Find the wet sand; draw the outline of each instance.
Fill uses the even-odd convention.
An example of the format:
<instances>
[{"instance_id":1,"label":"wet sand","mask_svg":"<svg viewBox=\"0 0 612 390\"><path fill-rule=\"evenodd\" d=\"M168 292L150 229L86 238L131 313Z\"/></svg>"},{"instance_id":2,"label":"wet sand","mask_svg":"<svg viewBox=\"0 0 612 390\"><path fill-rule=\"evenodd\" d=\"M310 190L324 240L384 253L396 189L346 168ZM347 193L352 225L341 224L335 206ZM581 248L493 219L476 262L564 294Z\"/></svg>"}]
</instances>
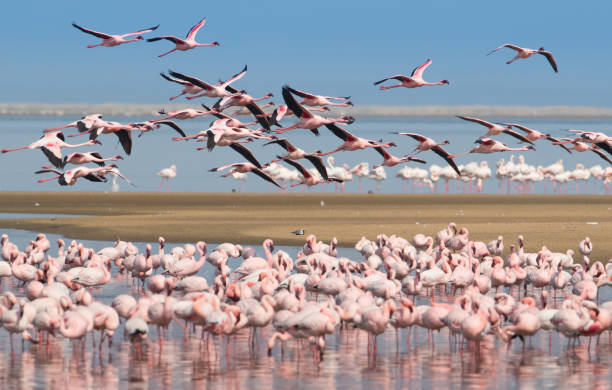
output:
<instances>
[{"instance_id":1,"label":"wet sand","mask_svg":"<svg viewBox=\"0 0 612 390\"><path fill-rule=\"evenodd\" d=\"M537 251L543 244L555 251L575 250L578 242L588 235L594 243L593 260L606 260L612 257L612 198L608 196L573 196L535 195L531 196L483 195L415 195L385 194L296 194L260 193L243 194L197 193L112 193L0 192L0 212L29 213L80 214L88 217L0 220L0 228L14 228L60 234L77 239L113 240L118 236L125 240L154 242L160 234L171 242L198 241L220 242L229 241L244 244L257 244L270 237L279 245L303 245L304 237L291 235L291 231L301 228L325 241L337 236L341 246L352 246L362 236L373 238L380 233L400 235L409 238L417 233L434 234L452 221L468 228L472 239L487 242L502 234L508 245L516 240L517 234L524 234L526 241L526 251Z\"/></svg>"}]
</instances>

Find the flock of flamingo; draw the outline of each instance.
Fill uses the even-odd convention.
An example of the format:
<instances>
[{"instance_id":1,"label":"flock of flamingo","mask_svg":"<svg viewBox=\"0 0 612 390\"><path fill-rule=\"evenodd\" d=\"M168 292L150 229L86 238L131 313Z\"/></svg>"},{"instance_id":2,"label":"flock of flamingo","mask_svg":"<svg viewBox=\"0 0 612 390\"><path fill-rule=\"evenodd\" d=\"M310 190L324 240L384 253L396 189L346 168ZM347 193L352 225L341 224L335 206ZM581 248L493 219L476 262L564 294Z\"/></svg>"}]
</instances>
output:
<instances>
[{"instance_id":1,"label":"flock of flamingo","mask_svg":"<svg viewBox=\"0 0 612 390\"><path fill-rule=\"evenodd\" d=\"M549 134L515 123L496 123L462 115L457 118L484 126L487 132L475 141L479 145L461 154L451 154L442 147L450 141L440 142L414 132L393 132L408 137L417 142L413 151L400 157L390 154L389 148L397 146L395 142L386 142L358 137L339 125L354 123L355 118L346 115L335 118L321 116L315 112L329 111L330 106L354 106L349 96L327 96L298 90L286 85L281 88L284 104L267 113L256 102L273 97L272 93L256 98L232 86L246 75L248 69L246 65L242 70L224 81L209 83L194 76L172 71L160 74L164 79L180 85L183 89L180 94L170 97L170 101L187 94L188 100L204 97L219 99L210 107L202 103L202 109L187 109L160 113L164 117L136 123L123 123L104 120L100 114L89 114L64 126L45 130L42 138L26 146L12 149L2 149L2 153L25 149L41 149L52 165L43 167L37 174L54 174L49 178L40 179L39 183L57 179L60 185L74 185L79 177L96 182L106 181L105 175L111 174L128 181L120 172L116 164L106 166L104 161L115 161L124 157L120 156L104 158L97 152L62 154L62 148L73 148L100 144L98 137L103 134L115 134L128 156L132 150L132 132L145 133L166 126L180 134L172 140L189 140L206 141L206 146L196 149L212 151L216 147L230 147L246 160L211 168L212 172L229 171L224 176L231 176L238 180L244 180L246 174L251 172L275 186L282 188L272 173L279 170L269 164L282 162L298 171L297 184L309 186L330 182L343 182L344 178L330 174L320 157L343 151L352 151L374 148L384 160L377 166L391 167L410 162L425 164L425 160L415 157L422 152L431 151L442 157L458 177L463 175L454 158L468 154L535 150L535 141L543 139L558 145L569 153L590 151L597 154L608 163L612 165L612 138L603 133L579 130L569 130L576 138L554 138ZM343 142L338 148L325 152L321 150L306 152L285 138L278 138L281 134L298 129L308 130L318 137L320 127L325 127ZM400 83L380 86L381 90L400 87L409 88L449 84L448 80L428 82L423 79L424 72L433 63L431 59L414 69L410 76L396 75L384 78L373 84L378 85L394 79ZM154 32L160 25L121 35L106 34L72 23L76 29L103 40L100 44L86 46L92 48L99 46L110 47L142 40L144 34ZM185 39L167 35L147 39L148 43L167 39L175 44L175 48L159 56L164 56L175 51L184 51L203 46L218 46L220 42L196 43L196 36L206 22L204 18L189 30ZM257 139L268 141L264 146L273 144L284 149L287 153L266 164L262 164L245 144ZM488 54L507 48L517 51L516 57L506 63L539 54L545 57L555 72L559 70L553 55L542 47L536 50L505 44ZM174 120L183 120L207 115L214 117L209 127L193 135L187 135ZM74 127L79 131L67 137L89 134L89 141L77 144L67 144L61 129ZM527 146L511 147L491 137L503 134L513 137ZM158 173L169 189L169 179L176 175L176 167L173 172L166 170ZM299 119L290 126L284 126L279 121L292 115ZM375 167L372 178L381 182L387 175ZM243 123L236 116L245 114L253 116L251 122ZM306 159L315 169L307 170L300 159ZM241 107L231 115L225 111L230 107ZM80 165L75 168L64 170L68 164ZM88 163L100 165L94 168L82 166ZM466 182L475 179L468 176ZM429 181L435 182L434 174Z\"/></svg>"},{"instance_id":2,"label":"flock of flamingo","mask_svg":"<svg viewBox=\"0 0 612 390\"><path fill-rule=\"evenodd\" d=\"M327 336L345 328L356 328L369 333L368 353L377 354L377 337L388 330L418 327L433 331L448 330L449 338L467 340L471 350L479 350L481 341L492 342L497 338L509 345L516 336L523 341L539 332L557 332L568 338L568 346L582 337L593 338L612 328L612 301L598 304L598 289L612 284L612 265L590 260L594 247L588 236L577 245L579 259L571 248L562 253L552 252L545 245L532 254L524 250L525 237L521 236L507 249L502 235L486 242L472 240L467 228L451 224L433 235L417 234L411 238L381 235L372 240L363 237L354 246L361 258L339 256L336 237L327 245L311 234L295 259L283 250L275 250L273 240L263 241L264 258L257 256L254 248L223 242L211 251L204 241L166 249L164 237L159 237L157 254L149 243L144 254L131 243L117 239L114 245L95 250L73 240L68 246L61 238L57 240L57 252L44 234L38 234L26 248L19 248L6 233L1 236L0 278L12 278L3 286L19 284L25 296L19 297L12 291L5 291L0 298L0 324L11 336L11 349L14 334L35 343L55 343L58 335L73 341L75 352L84 347L87 335L101 351L105 340L111 345L114 334L123 323L123 335L133 343L138 352L155 327L157 343L163 344L167 329L173 322L181 326L184 339L199 338L208 345L209 337L223 336L226 353L230 353L233 335L248 331L250 346L258 346L258 333L267 334L268 354L272 353L278 341L284 344L293 339L311 344L315 361L324 357ZM126 283L126 277L132 293L113 296L96 296L106 284ZM205 263L215 274L208 279L202 276Z\"/></svg>"}]
</instances>

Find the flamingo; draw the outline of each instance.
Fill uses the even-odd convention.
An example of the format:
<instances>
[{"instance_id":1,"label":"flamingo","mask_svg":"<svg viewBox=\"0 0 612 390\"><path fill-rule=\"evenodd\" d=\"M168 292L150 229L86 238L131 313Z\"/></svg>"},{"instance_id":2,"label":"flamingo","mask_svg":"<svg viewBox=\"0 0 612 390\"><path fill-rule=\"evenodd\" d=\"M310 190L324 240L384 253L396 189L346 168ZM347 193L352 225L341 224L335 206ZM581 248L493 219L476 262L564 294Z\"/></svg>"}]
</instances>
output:
<instances>
[{"instance_id":1,"label":"flamingo","mask_svg":"<svg viewBox=\"0 0 612 390\"><path fill-rule=\"evenodd\" d=\"M104 176L105 174L110 173L117 175L125 179L123 176L113 171L116 165L111 165L97 168L79 167L63 172L51 169L45 169L34 172L37 174L51 172L58 175L54 177L45 179L39 179L37 183L41 183L53 180L58 179L59 184L63 186L68 185L75 185L77 178L84 178L87 180L94 182L106 182L107 180Z\"/></svg>"},{"instance_id":2,"label":"flamingo","mask_svg":"<svg viewBox=\"0 0 612 390\"><path fill-rule=\"evenodd\" d=\"M541 132L516 123L503 123L503 125L508 126L515 127L522 131L526 132L526 138L531 141L535 141L539 139L544 139L548 140L552 142L559 142L559 139L552 137L549 133L545 134ZM563 145L559 145L566 151L571 154L571 152L568 148Z\"/></svg>"},{"instance_id":3,"label":"flamingo","mask_svg":"<svg viewBox=\"0 0 612 390\"><path fill-rule=\"evenodd\" d=\"M177 170L176 165L172 164L169 168L165 168L160 171L156 174L162 178L161 180L159 189L161 190L164 180L166 180L167 187L168 191L170 191L169 182L169 180L175 177L176 177Z\"/></svg>"},{"instance_id":4,"label":"flamingo","mask_svg":"<svg viewBox=\"0 0 612 390\"><path fill-rule=\"evenodd\" d=\"M376 147L387 148L396 146L396 144L392 142L387 143L383 143L354 136L353 134L338 126L334 123L326 124L325 125L333 134L344 141L344 143L336 149L326 153L319 154L319 156L323 156L335 153L341 151L352 151L364 149L369 147L376 148Z\"/></svg>"},{"instance_id":5,"label":"flamingo","mask_svg":"<svg viewBox=\"0 0 612 390\"><path fill-rule=\"evenodd\" d=\"M590 146L586 143L580 141L583 139L579 138L575 139L561 138L559 142L554 142L553 145L561 145L569 143L573 145L569 150L580 152L592 151L609 163L612 164L612 160L604 153L601 151L597 145Z\"/></svg>"},{"instance_id":6,"label":"flamingo","mask_svg":"<svg viewBox=\"0 0 612 390\"><path fill-rule=\"evenodd\" d=\"M458 118L480 124L484 126L488 129L484 136L480 137L482 138L486 136L495 136L504 133L509 135L522 141L533 145L533 143L526 137L516 132L511 130L512 125L508 124L501 125L499 124L493 123L477 118L470 117L464 116L457 116Z\"/></svg>"},{"instance_id":7,"label":"flamingo","mask_svg":"<svg viewBox=\"0 0 612 390\"><path fill-rule=\"evenodd\" d=\"M79 26L75 23L72 23L72 26L80 30L85 33L89 34L102 39L102 43L95 45L88 45L87 48L92 48L100 46L107 47L111 47L135 41L141 40L144 38L140 34L151 32L157 29L159 25L134 32L118 35L111 35L99 32ZM132 35L138 35L132 39L126 39L124 38Z\"/></svg>"},{"instance_id":8,"label":"flamingo","mask_svg":"<svg viewBox=\"0 0 612 390\"><path fill-rule=\"evenodd\" d=\"M336 182L342 182L342 180L332 177L320 177L312 175L309 171L304 168L304 166L297 162L290 159L283 159L283 161L291 165L295 168L301 173L302 177L301 182L292 184L291 187L295 187L295 186L303 184L309 186L313 186L317 184L322 183L333 181Z\"/></svg>"},{"instance_id":9,"label":"flamingo","mask_svg":"<svg viewBox=\"0 0 612 390\"><path fill-rule=\"evenodd\" d=\"M203 93L193 96L187 97L188 101L200 97L205 96L213 98L226 97L230 97L235 95L235 93L229 92L226 88L232 83L242 78L247 73L247 65L245 65L243 69L238 73L234 75L229 79L223 82L221 81L213 85L209 84L194 77L181 74L176 72L170 71L169 72L171 76L176 77L202 89Z\"/></svg>"},{"instance_id":10,"label":"flamingo","mask_svg":"<svg viewBox=\"0 0 612 390\"><path fill-rule=\"evenodd\" d=\"M480 144L479 146L474 148L467 152L461 154L450 156L452 158L472 153L482 153L486 154L498 152L513 151L520 151L535 150L535 147L532 145L525 146L518 148L511 148L500 142L487 137L481 138L474 142Z\"/></svg>"},{"instance_id":11,"label":"flamingo","mask_svg":"<svg viewBox=\"0 0 612 390\"><path fill-rule=\"evenodd\" d=\"M173 52L177 50L184 51L190 50L202 46L218 46L219 42L215 41L206 44L198 43L194 40L198 32L204 25L206 21L206 18L203 18L202 20L190 29L185 39L181 39L173 36L163 36L152 38L147 39L148 42L152 42L164 39L172 42L175 44L175 48L165 53L158 55L158 57L162 57Z\"/></svg>"},{"instance_id":12,"label":"flamingo","mask_svg":"<svg viewBox=\"0 0 612 390\"><path fill-rule=\"evenodd\" d=\"M380 84L388 80L393 79L400 81L400 83L395 85L387 86L381 86L379 90L383 90L400 87L411 88L415 88L425 86L440 85L449 84L449 80L442 80L438 82L432 83L425 81L422 76L424 71L431 65L432 61L430 58L425 63L415 68L409 77L404 75L397 75L385 78L374 83L374 85Z\"/></svg>"},{"instance_id":13,"label":"flamingo","mask_svg":"<svg viewBox=\"0 0 612 390\"><path fill-rule=\"evenodd\" d=\"M273 184L279 188L282 188L274 179L260 169L260 168L250 163L247 162L243 163L236 163L224 165L220 167L208 170L212 172L217 172L228 168L232 168L229 174L225 175L228 176L234 172L245 173L252 172L267 181Z\"/></svg>"},{"instance_id":14,"label":"flamingo","mask_svg":"<svg viewBox=\"0 0 612 390\"><path fill-rule=\"evenodd\" d=\"M175 96L172 96L168 99L171 101L176 99L181 96L186 94L193 95L200 93L204 89L190 82L170 77L165 74L166 73L161 72L160 75L168 81L176 83L181 85L184 87L180 94Z\"/></svg>"},{"instance_id":15,"label":"flamingo","mask_svg":"<svg viewBox=\"0 0 612 390\"><path fill-rule=\"evenodd\" d=\"M343 97L334 97L328 96L316 95L301 91L288 87L289 91L298 96L302 97L303 99L300 103L301 105L314 106L327 106L325 105L334 106L340 106L342 107L353 106L352 102L348 100L351 96ZM338 103L332 102L328 99L335 100L346 100L346 102Z\"/></svg>"},{"instance_id":16,"label":"flamingo","mask_svg":"<svg viewBox=\"0 0 612 390\"><path fill-rule=\"evenodd\" d=\"M105 166L105 161L115 161L124 159L119 155L107 158L103 158L99 152L82 152L80 153L72 153L65 157L57 167L61 169L65 167L65 165L70 164L76 165L89 163L92 162L100 166ZM51 169L53 165L43 166L42 169Z\"/></svg>"},{"instance_id":17,"label":"flamingo","mask_svg":"<svg viewBox=\"0 0 612 390\"><path fill-rule=\"evenodd\" d=\"M528 58L534 54L539 54L545 56L551 66L556 73L558 73L557 65L553 56L551 52L545 51L543 47L541 47L537 50L528 48L524 48L511 44L504 44L491 51L491 52L486 55L489 55L503 48L507 47L516 51L517 52L516 56L512 59L505 63L510 64L515 61L519 59L524 59Z\"/></svg>"},{"instance_id":18,"label":"flamingo","mask_svg":"<svg viewBox=\"0 0 612 390\"><path fill-rule=\"evenodd\" d=\"M20 150L31 149L41 149L45 155L49 158L52 163L61 160L61 147L74 148L84 146L88 146L96 144L101 144L99 141L95 142L91 140L80 144L67 144L65 141L65 137L61 131L54 131L43 135L41 138L28 145L22 147L7 149L2 149L1 153L6 153ZM46 148L46 152L43 148Z\"/></svg>"},{"instance_id":19,"label":"flamingo","mask_svg":"<svg viewBox=\"0 0 612 390\"><path fill-rule=\"evenodd\" d=\"M374 165L372 169L377 169L378 167L385 166L392 167L405 162L409 162L414 161L423 164L427 164L424 160L413 157L407 155L401 158L394 156L387 152L384 148L380 147L373 147L384 159L382 163L378 165Z\"/></svg>"},{"instance_id":20,"label":"flamingo","mask_svg":"<svg viewBox=\"0 0 612 390\"><path fill-rule=\"evenodd\" d=\"M285 84L282 89L282 94L287 106L300 120L293 125L285 128L281 128L274 130L275 133L280 134L298 128L308 129L316 135L318 135L318 128L325 125L336 123L346 123L351 124L355 119L349 116L344 116L336 119L330 118L326 118L313 114L299 103L296 100L291 93L291 88ZM279 118L274 121L276 122L281 119Z\"/></svg>"},{"instance_id":21,"label":"flamingo","mask_svg":"<svg viewBox=\"0 0 612 390\"><path fill-rule=\"evenodd\" d=\"M437 154L444 159L453 169L460 177L461 173L459 169L449 153L440 146L444 145L449 144L449 140L445 140L439 143L428 137L426 137L420 134L408 132L395 132L392 134L404 135L408 136L414 139L420 143L416 147L409 155L413 155L420 152L430 150Z\"/></svg>"},{"instance_id":22,"label":"flamingo","mask_svg":"<svg viewBox=\"0 0 612 390\"><path fill-rule=\"evenodd\" d=\"M210 114L217 112L216 110L209 110L205 111L193 109L184 109L182 110L178 110L167 112L163 110L157 111L161 115L166 115L166 117L154 121L152 122L167 120L175 118L176 119L189 119Z\"/></svg>"},{"instance_id":23,"label":"flamingo","mask_svg":"<svg viewBox=\"0 0 612 390\"><path fill-rule=\"evenodd\" d=\"M42 131L45 133L50 132L66 128L75 127L80 131L83 132L90 130L98 121L103 119L101 114L89 114L84 116L79 120L69 123L69 124L53 128L49 128Z\"/></svg>"}]
</instances>

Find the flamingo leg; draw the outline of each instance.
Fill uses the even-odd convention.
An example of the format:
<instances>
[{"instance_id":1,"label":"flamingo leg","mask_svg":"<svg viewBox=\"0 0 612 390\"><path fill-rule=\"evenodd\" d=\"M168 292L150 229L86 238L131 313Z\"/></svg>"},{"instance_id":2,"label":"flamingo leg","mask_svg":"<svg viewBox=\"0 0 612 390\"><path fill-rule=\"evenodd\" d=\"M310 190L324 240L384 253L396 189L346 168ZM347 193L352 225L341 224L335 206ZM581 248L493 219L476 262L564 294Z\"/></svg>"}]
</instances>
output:
<instances>
[{"instance_id":1,"label":"flamingo leg","mask_svg":"<svg viewBox=\"0 0 612 390\"><path fill-rule=\"evenodd\" d=\"M158 57L162 57L171 53L177 50L176 46L175 48L165 53L158 55Z\"/></svg>"}]
</instances>

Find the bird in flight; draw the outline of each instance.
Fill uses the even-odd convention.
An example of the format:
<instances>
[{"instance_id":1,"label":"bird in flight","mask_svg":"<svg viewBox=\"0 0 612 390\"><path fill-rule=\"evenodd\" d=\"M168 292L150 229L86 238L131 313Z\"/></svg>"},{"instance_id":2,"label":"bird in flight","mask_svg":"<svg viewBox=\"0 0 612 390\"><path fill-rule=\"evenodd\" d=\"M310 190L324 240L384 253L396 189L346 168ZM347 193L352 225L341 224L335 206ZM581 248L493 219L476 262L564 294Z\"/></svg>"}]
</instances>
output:
<instances>
[{"instance_id":1,"label":"bird in flight","mask_svg":"<svg viewBox=\"0 0 612 390\"><path fill-rule=\"evenodd\" d=\"M515 57L505 63L510 64L519 59L524 59L528 58L534 54L540 54L547 58L548 62L556 73L558 73L558 68L555 60L551 52L547 51L542 47L538 49L523 48L512 44L504 44L491 51L491 52L486 55L489 55L503 48L507 47L516 51L517 53Z\"/></svg>"}]
</instances>

